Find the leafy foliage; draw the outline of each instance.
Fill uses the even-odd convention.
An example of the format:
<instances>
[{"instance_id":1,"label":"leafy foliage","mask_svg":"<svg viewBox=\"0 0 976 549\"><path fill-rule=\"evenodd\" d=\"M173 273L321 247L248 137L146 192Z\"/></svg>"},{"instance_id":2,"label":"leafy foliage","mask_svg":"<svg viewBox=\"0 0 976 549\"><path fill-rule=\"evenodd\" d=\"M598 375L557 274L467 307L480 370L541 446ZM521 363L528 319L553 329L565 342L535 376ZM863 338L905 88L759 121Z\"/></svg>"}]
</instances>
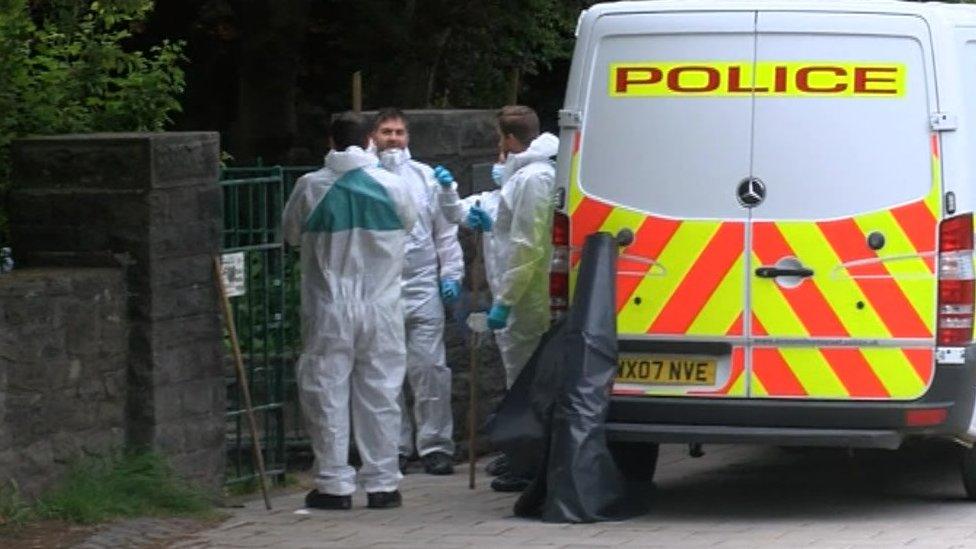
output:
<instances>
[{"instance_id":1,"label":"leafy foliage","mask_svg":"<svg viewBox=\"0 0 976 549\"><path fill-rule=\"evenodd\" d=\"M581 8L592 3L584 0L502 0L498 1L450 0L364 0L354 3L326 2L314 7L309 27L308 58L309 74L303 80L303 88L314 90L335 88L335 75L363 70L365 99L370 108L392 104L407 108L430 107L493 107L504 103L513 68L529 75L548 70L553 62L570 57L573 41L573 30ZM348 105L348 79L338 81L342 87L327 102Z\"/></svg>"},{"instance_id":2,"label":"leafy foliage","mask_svg":"<svg viewBox=\"0 0 976 549\"><path fill-rule=\"evenodd\" d=\"M0 156L0 194L9 180L9 145L15 138L27 135L106 131L160 131L171 121L170 115L181 110L178 99L184 88L182 43L165 41L144 51L126 49L125 44L141 26L153 8L153 0L34 0L0 0L0 75Z\"/></svg>"}]
</instances>

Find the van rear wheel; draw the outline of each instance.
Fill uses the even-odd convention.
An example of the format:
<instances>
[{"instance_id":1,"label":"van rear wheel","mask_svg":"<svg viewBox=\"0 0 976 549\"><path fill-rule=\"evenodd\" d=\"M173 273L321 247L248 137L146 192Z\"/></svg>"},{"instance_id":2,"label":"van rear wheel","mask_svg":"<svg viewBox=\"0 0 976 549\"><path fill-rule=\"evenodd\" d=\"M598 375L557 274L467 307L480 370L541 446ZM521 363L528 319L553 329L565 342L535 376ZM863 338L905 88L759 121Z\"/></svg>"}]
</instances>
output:
<instances>
[{"instance_id":1,"label":"van rear wheel","mask_svg":"<svg viewBox=\"0 0 976 549\"><path fill-rule=\"evenodd\" d=\"M962 479L966 494L968 499L972 500L976 500L976 445L972 448L962 449L961 456L960 466Z\"/></svg>"},{"instance_id":2,"label":"van rear wheel","mask_svg":"<svg viewBox=\"0 0 976 549\"><path fill-rule=\"evenodd\" d=\"M659 445L654 443L610 441L607 445L616 464L627 481L652 482L655 473L659 450Z\"/></svg>"}]
</instances>

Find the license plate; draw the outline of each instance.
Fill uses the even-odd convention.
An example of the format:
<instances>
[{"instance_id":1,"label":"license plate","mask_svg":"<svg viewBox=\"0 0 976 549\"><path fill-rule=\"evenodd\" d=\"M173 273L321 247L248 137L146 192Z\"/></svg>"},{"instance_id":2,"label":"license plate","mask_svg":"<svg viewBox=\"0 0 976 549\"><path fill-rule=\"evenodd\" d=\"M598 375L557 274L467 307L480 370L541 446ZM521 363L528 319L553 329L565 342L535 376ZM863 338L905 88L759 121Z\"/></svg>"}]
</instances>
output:
<instances>
[{"instance_id":1,"label":"license plate","mask_svg":"<svg viewBox=\"0 0 976 549\"><path fill-rule=\"evenodd\" d=\"M716 359L710 358L679 356L647 355L620 355L618 359L618 370L616 378L617 382L672 385L714 385L716 377L717 368Z\"/></svg>"}]
</instances>

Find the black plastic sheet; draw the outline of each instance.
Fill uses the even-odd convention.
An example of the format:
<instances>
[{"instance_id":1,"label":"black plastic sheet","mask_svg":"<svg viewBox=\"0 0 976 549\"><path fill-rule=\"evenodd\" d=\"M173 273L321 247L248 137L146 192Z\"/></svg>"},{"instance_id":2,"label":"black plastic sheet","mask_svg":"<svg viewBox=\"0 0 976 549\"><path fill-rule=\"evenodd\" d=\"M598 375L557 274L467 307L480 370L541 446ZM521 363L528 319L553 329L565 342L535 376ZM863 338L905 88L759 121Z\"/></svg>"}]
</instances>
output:
<instances>
[{"instance_id":1,"label":"black plastic sheet","mask_svg":"<svg viewBox=\"0 0 976 549\"><path fill-rule=\"evenodd\" d=\"M613 381L617 368L617 348L615 290L618 240L606 233L596 233L587 238L582 255L573 303L567 318L548 333L500 406L490 428L492 443L510 457L513 472L534 480L514 506L517 516L540 517L546 522L590 522L622 519L644 512L642 501L630 493L607 447L605 427Z\"/></svg>"}]
</instances>

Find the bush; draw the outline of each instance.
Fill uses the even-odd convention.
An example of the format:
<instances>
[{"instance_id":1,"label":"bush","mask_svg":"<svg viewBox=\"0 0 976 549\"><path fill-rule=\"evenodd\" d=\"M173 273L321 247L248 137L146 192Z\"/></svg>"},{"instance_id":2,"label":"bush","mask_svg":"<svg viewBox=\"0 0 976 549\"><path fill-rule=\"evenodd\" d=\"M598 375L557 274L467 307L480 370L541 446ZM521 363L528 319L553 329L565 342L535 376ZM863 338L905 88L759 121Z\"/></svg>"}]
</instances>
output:
<instances>
[{"instance_id":1,"label":"bush","mask_svg":"<svg viewBox=\"0 0 976 549\"><path fill-rule=\"evenodd\" d=\"M184 61L182 42L165 41L144 51L128 51L124 45L141 26L153 7L153 0L0 0L0 101L0 196L9 186L10 167L9 146L14 139L28 135L114 131L161 131L171 120L170 115L181 110L178 99L185 87L184 74L179 64ZM4 207L0 211L0 243L6 239Z\"/></svg>"}]
</instances>

